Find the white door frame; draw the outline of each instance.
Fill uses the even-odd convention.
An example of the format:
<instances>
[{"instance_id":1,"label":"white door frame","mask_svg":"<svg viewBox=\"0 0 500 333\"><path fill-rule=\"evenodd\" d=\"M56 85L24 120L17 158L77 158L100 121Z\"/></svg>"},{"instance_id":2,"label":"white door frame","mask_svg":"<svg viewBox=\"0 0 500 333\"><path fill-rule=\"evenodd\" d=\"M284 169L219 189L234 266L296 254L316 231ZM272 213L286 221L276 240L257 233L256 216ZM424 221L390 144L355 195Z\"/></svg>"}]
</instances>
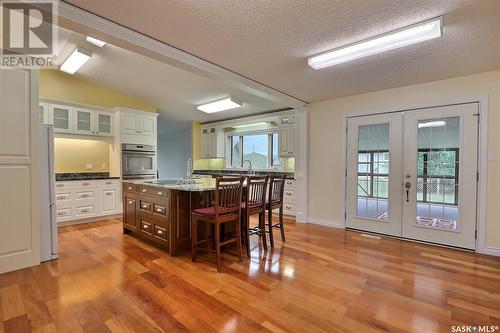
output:
<instances>
[{"instance_id":1,"label":"white door frame","mask_svg":"<svg viewBox=\"0 0 500 333\"><path fill-rule=\"evenodd\" d=\"M344 128L347 128L347 121L350 117L370 115L386 113L401 112L459 104L472 103L478 103L479 111L479 131L478 154L478 163L479 179L477 191L477 210L476 214L477 222L477 231L478 233L475 252L499 256L498 250L488 248L485 243L486 223L487 180L488 144L488 124L489 96L485 95L472 97L452 99L447 99L430 104L413 105L406 107L392 109L388 108L373 110L362 110L344 113L343 118ZM342 145L344 150L343 158L344 170L347 170L347 134L344 130ZM346 190L347 182L346 175L344 172L343 177L344 188L342 187L344 204L344 212L346 212ZM344 218L344 229L346 224L345 216Z\"/></svg>"}]
</instances>

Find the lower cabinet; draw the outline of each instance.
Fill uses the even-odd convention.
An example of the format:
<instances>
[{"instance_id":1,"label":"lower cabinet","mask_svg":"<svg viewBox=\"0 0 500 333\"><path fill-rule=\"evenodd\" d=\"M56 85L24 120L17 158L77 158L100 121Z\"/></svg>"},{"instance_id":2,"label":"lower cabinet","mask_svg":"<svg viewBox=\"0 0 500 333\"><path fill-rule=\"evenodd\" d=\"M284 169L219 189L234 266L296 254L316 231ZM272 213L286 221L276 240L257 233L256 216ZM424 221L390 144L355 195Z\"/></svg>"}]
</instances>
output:
<instances>
[{"instance_id":1,"label":"lower cabinet","mask_svg":"<svg viewBox=\"0 0 500 333\"><path fill-rule=\"evenodd\" d=\"M110 215L120 214L121 212L120 180L94 180L72 181L64 181L56 182L56 221L62 225L83 219L103 217Z\"/></svg>"},{"instance_id":2,"label":"lower cabinet","mask_svg":"<svg viewBox=\"0 0 500 333\"><path fill-rule=\"evenodd\" d=\"M189 206L190 198L189 193L185 192L165 189L159 189L153 186L149 186L139 185L132 183L123 182L123 225L124 231L140 238L146 239L155 243L163 248L171 255L176 255L190 249L190 213Z\"/></svg>"}]
</instances>

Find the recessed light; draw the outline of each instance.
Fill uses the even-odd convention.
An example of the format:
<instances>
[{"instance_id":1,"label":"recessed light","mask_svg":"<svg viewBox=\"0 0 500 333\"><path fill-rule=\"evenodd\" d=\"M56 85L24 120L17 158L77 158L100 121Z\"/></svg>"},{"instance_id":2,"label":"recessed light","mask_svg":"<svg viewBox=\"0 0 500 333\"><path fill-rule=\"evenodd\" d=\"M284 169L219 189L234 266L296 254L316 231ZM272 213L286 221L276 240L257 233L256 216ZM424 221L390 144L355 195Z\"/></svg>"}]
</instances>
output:
<instances>
[{"instance_id":1,"label":"recessed light","mask_svg":"<svg viewBox=\"0 0 500 333\"><path fill-rule=\"evenodd\" d=\"M99 47L102 47L106 45L107 43L103 41L93 37L87 36L86 38L87 42L91 43Z\"/></svg>"},{"instance_id":2,"label":"recessed light","mask_svg":"<svg viewBox=\"0 0 500 333\"><path fill-rule=\"evenodd\" d=\"M308 64L315 69L319 69L343 63L376 54L432 39L437 38L442 36L442 16L400 29L396 30L358 42L345 46L314 56L308 58Z\"/></svg>"},{"instance_id":3,"label":"recessed light","mask_svg":"<svg viewBox=\"0 0 500 333\"><path fill-rule=\"evenodd\" d=\"M446 122L444 121L430 121L428 122L419 123L418 125L418 128L437 127L442 127L446 126Z\"/></svg>"},{"instance_id":4,"label":"recessed light","mask_svg":"<svg viewBox=\"0 0 500 333\"><path fill-rule=\"evenodd\" d=\"M213 113L227 110L241 107L243 103L240 101L231 97L230 98L226 98L216 101L204 104L197 106L197 110L207 113Z\"/></svg>"},{"instance_id":5,"label":"recessed light","mask_svg":"<svg viewBox=\"0 0 500 333\"><path fill-rule=\"evenodd\" d=\"M85 49L78 47L73 52L64 62L60 67L61 71L71 74L73 74L77 71L89 60L93 53Z\"/></svg>"}]
</instances>

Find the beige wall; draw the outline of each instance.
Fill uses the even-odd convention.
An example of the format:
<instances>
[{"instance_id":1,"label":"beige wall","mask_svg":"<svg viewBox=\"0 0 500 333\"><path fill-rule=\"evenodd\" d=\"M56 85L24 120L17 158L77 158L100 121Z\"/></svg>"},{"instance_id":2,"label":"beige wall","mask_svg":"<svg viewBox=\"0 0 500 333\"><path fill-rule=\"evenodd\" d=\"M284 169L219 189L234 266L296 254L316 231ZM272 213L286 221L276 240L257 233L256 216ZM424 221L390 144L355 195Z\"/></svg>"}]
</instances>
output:
<instances>
[{"instance_id":1,"label":"beige wall","mask_svg":"<svg viewBox=\"0 0 500 333\"><path fill-rule=\"evenodd\" d=\"M487 164L488 172L487 205L486 246L500 249L500 220L498 216L497 202L500 197L500 132L498 128L500 121L500 71L485 73L387 90L310 104L309 108L309 218L333 221L344 221L344 207L343 188L345 132L344 121L344 114L351 112L363 112L377 110L400 110L420 105L439 105L450 101L472 97L489 96L488 143L488 148L490 159Z\"/></svg>"},{"instance_id":2,"label":"beige wall","mask_svg":"<svg viewBox=\"0 0 500 333\"><path fill-rule=\"evenodd\" d=\"M111 108L122 106L152 112L156 112L156 106L149 102L135 98L116 90L82 79L77 76L66 74L58 70L40 70L40 98L46 98Z\"/></svg>"},{"instance_id":3,"label":"beige wall","mask_svg":"<svg viewBox=\"0 0 500 333\"><path fill-rule=\"evenodd\" d=\"M106 142L94 140L69 139L65 138L55 138L54 142L55 172L60 173L98 172L109 172L109 144ZM86 167L87 164L92 164L92 169L87 171Z\"/></svg>"}]
</instances>

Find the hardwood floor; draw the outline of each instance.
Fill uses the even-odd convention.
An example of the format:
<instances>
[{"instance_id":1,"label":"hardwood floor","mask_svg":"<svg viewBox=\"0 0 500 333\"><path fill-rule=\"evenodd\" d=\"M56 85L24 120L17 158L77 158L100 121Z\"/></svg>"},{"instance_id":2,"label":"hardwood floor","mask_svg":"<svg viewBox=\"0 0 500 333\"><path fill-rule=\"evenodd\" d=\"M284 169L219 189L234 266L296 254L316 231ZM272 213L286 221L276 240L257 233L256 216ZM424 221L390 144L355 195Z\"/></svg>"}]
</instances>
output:
<instances>
[{"instance_id":1,"label":"hardwood floor","mask_svg":"<svg viewBox=\"0 0 500 333\"><path fill-rule=\"evenodd\" d=\"M60 259L40 266L0 275L0 333L36 331L44 332L267 332L451 332L451 325L500 325L500 259L447 249L389 239L380 240L363 237L358 233L312 225L286 223L287 241L283 247L277 236L275 251L264 254L256 246L252 251L252 259L239 263L231 255L223 258L224 274L217 273L216 266L201 255L196 263L191 263L190 254L172 258L156 248L122 233L120 220L111 220L59 229Z\"/></svg>"}]
</instances>

